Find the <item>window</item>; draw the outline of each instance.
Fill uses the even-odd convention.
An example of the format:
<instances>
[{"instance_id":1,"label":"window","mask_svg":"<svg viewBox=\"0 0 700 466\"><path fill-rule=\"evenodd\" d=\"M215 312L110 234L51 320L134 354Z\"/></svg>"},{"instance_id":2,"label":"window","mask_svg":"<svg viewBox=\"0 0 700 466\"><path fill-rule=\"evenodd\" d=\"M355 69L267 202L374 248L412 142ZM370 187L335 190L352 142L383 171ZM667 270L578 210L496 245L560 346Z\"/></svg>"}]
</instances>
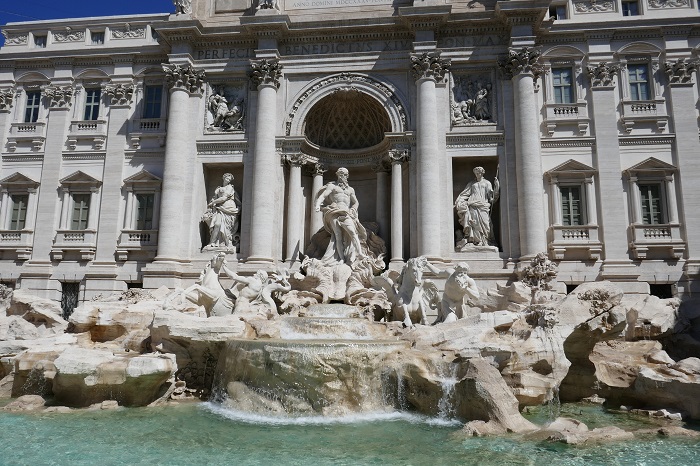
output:
<instances>
[{"instance_id":1,"label":"window","mask_svg":"<svg viewBox=\"0 0 700 466\"><path fill-rule=\"evenodd\" d=\"M136 194L137 208L137 219L136 230L151 230L153 226L154 204L155 195L152 193L147 194Z\"/></svg>"},{"instance_id":2,"label":"window","mask_svg":"<svg viewBox=\"0 0 700 466\"><path fill-rule=\"evenodd\" d=\"M576 226L584 224L581 206L582 202L581 195L581 186L560 186L561 199L562 225L567 226Z\"/></svg>"},{"instance_id":3,"label":"window","mask_svg":"<svg viewBox=\"0 0 700 466\"><path fill-rule=\"evenodd\" d=\"M72 194L73 204L73 212L71 220L71 230L84 230L88 228L89 212L91 194Z\"/></svg>"},{"instance_id":4,"label":"window","mask_svg":"<svg viewBox=\"0 0 700 466\"><path fill-rule=\"evenodd\" d=\"M628 71L631 100L639 101L644 100L650 100L650 94L648 70L648 64L633 64L628 66Z\"/></svg>"},{"instance_id":5,"label":"window","mask_svg":"<svg viewBox=\"0 0 700 466\"><path fill-rule=\"evenodd\" d=\"M104 44L105 36L103 31L97 32L92 32L91 30L91 41L92 45L102 45Z\"/></svg>"},{"instance_id":6,"label":"window","mask_svg":"<svg viewBox=\"0 0 700 466\"><path fill-rule=\"evenodd\" d=\"M34 38L34 44L36 48L46 48L47 44L47 36L45 35L35 35Z\"/></svg>"},{"instance_id":7,"label":"window","mask_svg":"<svg viewBox=\"0 0 700 466\"><path fill-rule=\"evenodd\" d=\"M560 4L558 5L551 5L549 9L549 15L551 19L558 20L567 19L567 10L565 4Z\"/></svg>"},{"instance_id":8,"label":"window","mask_svg":"<svg viewBox=\"0 0 700 466\"><path fill-rule=\"evenodd\" d=\"M86 89L85 112L84 116L84 120L97 120L99 117L99 112L101 93L101 89L97 88L93 88L91 89Z\"/></svg>"},{"instance_id":9,"label":"window","mask_svg":"<svg viewBox=\"0 0 700 466\"><path fill-rule=\"evenodd\" d=\"M9 230L24 230L26 222L27 208L29 197L28 195L21 195L17 194L15 195L11 195L12 208L11 219L9 227Z\"/></svg>"},{"instance_id":10,"label":"window","mask_svg":"<svg viewBox=\"0 0 700 466\"><path fill-rule=\"evenodd\" d=\"M63 313L63 318L67 320L78 305L79 300L80 284L79 282L61 282L62 289L61 302L61 306Z\"/></svg>"},{"instance_id":11,"label":"window","mask_svg":"<svg viewBox=\"0 0 700 466\"><path fill-rule=\"evenodd\" d=\"M553 68L552 71L554 94L554 101L558 104L568 104L574 102L574 92L572 84L572 69L568 68Z\"/></svg>"},{"instance_id":12,"label":"window","mask_svg":"<svg viewBox=\"0 0 700 466\"><path fill-rule=\"evenodd\" d=\"M145 89L144 103L143 118L151 119L150 118L156 119L161 117L162 91L162 86L146 86Z\"/></svg>"},{"instance_id":13,"label":"window","mask_svg":"<svg viewBox=\"0 0 700 466\"><path fill-rule=\"evenodd\" d=\"M639 4L638 0L622 0L622 12L623 16L635 16L639 15Z\"/></svg>"},{"instance_id":14,"label":"window","mask_svg":"<svg viewBox=\"0 0 700 466\"><path fill-rule=\"evenodd\" d=\"M641 206L642 224L663 224L665 221L662 207L661 188L661 184L638 184L641 197Z\"/></svg>"},{"instance_id":15,"label":"window","mask_svg":"<svg viewBox=\"0 0 700 466\"><path fill-rule=\"evenodd\" d=\"M661 299L666 299L674 297L674 288L673 284L653 284L649 284L650 291L650 295L655 296Z\"/></svg>"},{"instance_id":16,"label":"window","mask_svg":"<svg viewBox=\"0 0 700 466\"><path fill-rule=\"evenodd\" d=\"M27 123L32 123L38 120L40 104L41 96L41 91L31 91L27 93L27 102L26 104L24 122Z\"/></svg>"}]
</instances>

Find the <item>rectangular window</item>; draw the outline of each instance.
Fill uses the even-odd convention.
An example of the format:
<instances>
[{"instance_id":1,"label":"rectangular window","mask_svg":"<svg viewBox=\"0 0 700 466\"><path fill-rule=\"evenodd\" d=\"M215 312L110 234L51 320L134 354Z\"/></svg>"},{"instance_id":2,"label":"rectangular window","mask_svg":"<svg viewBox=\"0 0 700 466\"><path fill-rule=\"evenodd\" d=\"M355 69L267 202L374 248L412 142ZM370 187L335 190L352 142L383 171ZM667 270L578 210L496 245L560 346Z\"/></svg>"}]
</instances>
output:
<instances>
[{"instance_id":1,"label":"rectangular window","mask_svg":"<svg viewBox=\"0 0 700 466\"><path fill-rule=\"evenodd\" d=\"M641 196L642 212L642 220L643 224L661 224L665 223L664 215L662 207L661 190L661 184L639 184L639 188Z\"/></svg>"},{"instance_id":2,"label":"rectangular window","mask_svg":"<svg viewBox=\"0 0 700 466\"><path fill-rule=\"evenodd\" d=\"M34 44L36 48L45 48L47 45L47 36L45 35L35 35L34 38Z\"/></svg>"},{"instance_id":3,"label":"rectangular window","mask_svg":"<svg viewBox=\"0 0 700 466\"><path fill-rule=\"evenodd\" d=\"M104 32L92 32L91 30L91 41L92 45L103 45L104 43L105 37Z\"/></svg>"},{"instance_id":4,"label":"rectangular window","mask_svg":"<svg viewBox=\"0 0 700 466\"><path fill-rule=\"evenodd\" d=\"M571 68L552 68L552 74L554 93L554 99L556 104L569 104L574 102L574 92L572 84L573 74Z\"/></svg>"},{"instance_id":5,"label":"rectangular window","mask_svg":"<svg viewBox=\"0 0 700 466\"><path fill-rule=\"evenodd\" d=\"M84 120L97 120L99 116L99 112L101 93L101 89L97 88L87 89L85 91L86 95L85 106Z\"/></svg>"},{"instance_id":6,"label":"rectangular window","mask_svg":"<svg viewBox=\"0 0 700 466\"><path fill-rule=\"evenodd\" d=\"M560 186L561 197L562 203L561 207L562 211L562 224L566 226L572 226L583 225L583 221L581 195L581 186Z\"/></svg>"},{"instance_id":7,"label":"rectangular window","mask_svg":"<svg viewBox=\"0 0 700 466\"><path fill-rule=\"evenodd\" d=\"M22 230L25 228L28 199L28 195L11 195L10 197L12 204L12 210L11 219L9 227L9 230Z\"/></svg>"},{"instance_id":8,"label":"rectangular window","mask_svg":"<svg viewBox=\"0 0 700 466\"><path fill-rule=\"evenodd\" d=\"M88 228L88 223L90 200L91 194L72 194L73 202L73 211L71 225L71 230L84 230Z\"/></svg>"},{"instance_id":9,"label":"rectangular window","mask_svg":"<svg viewBox=\"0 0 700 466\"><path fill-rule=\"evenodd\" d=\"M560 20L567 19L567 10L565 4L560 4L556 5L551 5L549 8L549 17L555 20Z\"/></svg>"},{"instance_id":10,"label":"rectangular window","mask_svg":"<svg viewBox=\"0 0 700 466\"><path fill-rule=\"evenodd\" d=\"M639 15L639 4L638 0L622 0L622 12L623 16L635 16Z\"/></svg>"},{"instance_id":11,"label":"rectangular window","mask_svg":"<svg viewBox=\"0 0 700 466\"><path fill-rule=\"evenodd\" d=\"M41 91L31 91L27 93L27 102L26 104L24 122L27 123L32 123L38 120L40 105L41 95Z\"/></svg>"},{"instance_id":12,"label":"rectangular window","mask_svg":"<svg viewBox=\"0 0 700 466\"><path fill-rule=\"evenodd\" d=\"M630 94L631 100L639 101L644 100L650 100L650 94L648 68L647 64L636 64L632 65L628 65L628 71L630 90Z\"/></svg>"},{"instance_id":13,"label":"rectangular window","mask_svg":"<svg viewBox=\"0 0 700 466\"><path fill-rule=\"evenodd\" d=\"M136 194L137 208L137 215L136 230L151 230L153 225L153 218L154 194Z\"/></svg>"},{"instance_id":14,"label":"rectangular window","mask_svg":"<svg viewBox=\"0 0 700 466\"><path fill-rule=\"evenodd\" d=\"M143 118L161 118L162 91L162 86L146 86L145 88L144 103Z\"/></svg>"},{"instance_id":15,"label":"rectangular window","mask_svg":"<svg viewBox=\"0 0 700 466\"><path fill-rule=\"evenodd\" d=\"M63 318L67 320L77 306L79 301L80 283L78 282L60 282L62 287L61 304L63 314Z\"/></svg>"}]
</instances>

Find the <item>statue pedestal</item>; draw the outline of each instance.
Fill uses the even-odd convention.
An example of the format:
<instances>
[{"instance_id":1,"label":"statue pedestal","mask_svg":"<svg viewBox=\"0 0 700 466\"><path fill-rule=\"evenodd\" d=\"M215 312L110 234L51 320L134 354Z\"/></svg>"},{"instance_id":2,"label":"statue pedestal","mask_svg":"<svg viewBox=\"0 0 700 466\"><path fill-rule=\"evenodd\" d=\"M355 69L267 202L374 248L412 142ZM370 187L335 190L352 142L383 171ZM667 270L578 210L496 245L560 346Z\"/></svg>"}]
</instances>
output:
<instances>
[{"instance_id":1,"label":"statue pedestal","mask_svg":"<svg viewBox=\"0 0 700 466\"><path fill-rule=\"evenodd\" d=\"M464 238L457 243L455 247L455 251L460 252L499 252L498 247L494 246L481 246L470 243L468 243Z\"/></svg>"}]
</instances>

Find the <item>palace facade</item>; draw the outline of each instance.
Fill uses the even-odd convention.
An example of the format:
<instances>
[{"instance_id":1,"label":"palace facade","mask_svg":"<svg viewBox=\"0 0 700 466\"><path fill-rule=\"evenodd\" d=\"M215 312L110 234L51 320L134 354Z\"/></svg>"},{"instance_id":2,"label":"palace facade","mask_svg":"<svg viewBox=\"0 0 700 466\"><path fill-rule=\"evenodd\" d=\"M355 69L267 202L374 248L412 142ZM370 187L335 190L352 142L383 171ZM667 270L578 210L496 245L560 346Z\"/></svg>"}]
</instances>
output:
<instances>
[{"instance_id":1,"label":"palace facade","mask_svg":"<svg viewBox=\"0 0 700 466\"><path fill-rule=\"evenodd\" d=\"M389 268L422 254L439 266L466 261L480 286L487 288L509 280L540 251L559 264L559 289L594 280L617 281L626 292L684 296L700 291L700 155L697 66L700 50L700 17L696 0L441 1L437 0L259 0L177 1L176 13L13 23L4 26L5 44L0 51L0 281L66 304L131 287L184 287L194 282L215 248L203 216L227 172L241 203L226 261L241 274L285 263L293 268L323 221L313 202L318 190L345 166L359 202L359 218L384 240ZM489 244L471 244L454 206L477 166L496 190L486 214L492 229Z\"/></svg>"}]
</instances>

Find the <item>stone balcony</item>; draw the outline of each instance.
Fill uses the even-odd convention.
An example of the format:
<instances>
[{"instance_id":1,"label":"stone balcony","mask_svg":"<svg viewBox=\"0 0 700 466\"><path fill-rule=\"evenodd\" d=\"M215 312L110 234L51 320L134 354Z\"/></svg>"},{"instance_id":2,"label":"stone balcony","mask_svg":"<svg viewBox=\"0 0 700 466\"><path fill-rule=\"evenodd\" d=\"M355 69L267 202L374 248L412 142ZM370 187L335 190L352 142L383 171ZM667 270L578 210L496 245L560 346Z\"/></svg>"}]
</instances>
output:
<instances>
[{"instance_id":1,"label":"stone balcony","mask_svg":"<svg viewBox=\"0 0 700 466\"><path fill-rule=\"evenodd\" d=\"M30 259L33 246L33 238L34 234L32 230L0 230L0 251L14 251L16 254L16 258L21 261Z\"/></svg>"},{"instance_id":2,"label":"stone balcony","mask_svg":"<svg viewBox=\"0 0 700 466\"><path fill-rule=\"evenodd\" d=\"M96 247L96 238L97 234L96 230L57 230L51 253L52 259L58 261L63 260L65 254L69 252L78 252L80 260L86 261L94 259Z\"/></svg>"},{"instance_id":3,"label":"stone balcony","mask_svg":"<svg viewBox=\"0 0 700 466\"><path fill-rule=\"evenodd\" d=\"M565 126L573 126L581 136L586 135L590 122L585 101L571 104L557 104L549 103L545 105L546 112L545 119L545 125L549 136L553 136L556 129Z\"/></svg>"},{"instance_id":4,"label":"stone balcony","mask_svg":"<svg viewBox=\"0 0 700 466\"><path fill-rule=\"evenodd\" d=\"M11 123L7 145L9 151L13 153L16 149L18 144L25 143L30 143L33 149L40 152L43 148L46 138L46 123L41 121L30 123Z\"/></svg>"},{"instance_id":5,"label":"stone balcony","mask_svg":"<svg viewBox=\"0 0 700 466\"><path fill-rule=\"evenodd\" d=\"M622 115L621 120L627 133L631 132L634 126L640 123L650 123L656 126L657 132L663 132L668 124L668 116L666 110L665 100L661 99L656 100L642 101L622 101Z\"/></svg>"},{"instance_id":6,"label":"stone balcony","mask_svg":"<svg viewBox=\"0 0 700 466\"><path fill-rule=\"evenodd\" d=\"M166 133L166 118L153 118L151 119L133 119L130 124L129 138L131 146L134 150L140 148L142 144L142 139L150 138L158 140L159 145L164 145Z\"/></svg>"},{"instance_id":7,"label":"stone balcony","mask_svg":"<svg viewBox=\"0 0 700 466\"><path fill-rule=\"evenodd\" d=\"M653 225L641 224L635 224L630 226L632 239L629 246L633 256L636 259L646 259L650 255L650 251L655 251L655 258L680 259L687 246L681 236L680 224L657 224Z\"/></svg>"},{"instance_id":8,"label":"stone balcony","mask_svg":"<svg viewBox=\"0 0 700 466\"><path fill-rule=\"evenodd\" d=\"M130 253L138 251L156 252L158 243L158 230L122 230L118 243L117 250L117 260L123 261L127 260Z\"/></svg>"},{"instance_id":9,"label":"stone balcony","mask_svg":"<svg viewBox=\"0 0 700 466\"><path fill-rule=\"evenodd\" d=\"M549 245L550 257L557 260L563 260L567 255L576 254L579 256L583 255L588 260L599 260L602 250L602 244L599 240L598 225L584 225L570 226L554 225L550 227L550 243Z\"/></svg>"},{"instance_id":10,"label":"stone balcony","mask_svg":"<svg viewBox=\"0 0 700 466\"><path fill-rule=\"evenodd\" d=\"M87 141L92 144L94 150L102 150L105 144L107 133L107 124L106 120L80 120L78 121L72 121L70 125L67 145L70 150L75 150L80 142Z\"/></svg>"}]
</instances>

